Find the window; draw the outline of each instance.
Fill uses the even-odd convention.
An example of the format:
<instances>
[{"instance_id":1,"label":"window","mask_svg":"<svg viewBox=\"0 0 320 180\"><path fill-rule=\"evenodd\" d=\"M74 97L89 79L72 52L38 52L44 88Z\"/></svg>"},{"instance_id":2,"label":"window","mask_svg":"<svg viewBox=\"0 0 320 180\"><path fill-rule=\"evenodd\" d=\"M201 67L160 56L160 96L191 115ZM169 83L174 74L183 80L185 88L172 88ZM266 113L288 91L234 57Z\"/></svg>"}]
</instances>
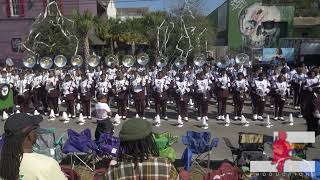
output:
<instances>
[{"instance_id":1,"label":"window","mask_svg":"<svg viewBox=\"0 0 320 180\"><path fill-rule=\"evenodd\" d=\"M10 15L13 16L20 16L20 11L19 0L10 0Z\"/></svg>"}]
</instances>

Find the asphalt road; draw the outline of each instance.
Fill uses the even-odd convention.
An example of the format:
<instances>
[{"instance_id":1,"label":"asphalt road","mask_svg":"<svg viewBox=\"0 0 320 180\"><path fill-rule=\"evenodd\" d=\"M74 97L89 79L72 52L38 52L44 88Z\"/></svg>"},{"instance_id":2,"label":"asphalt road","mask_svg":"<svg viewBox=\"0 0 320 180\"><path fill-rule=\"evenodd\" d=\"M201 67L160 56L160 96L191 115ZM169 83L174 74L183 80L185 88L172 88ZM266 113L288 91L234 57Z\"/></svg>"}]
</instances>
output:
<instances>
[{"instance_id":1,"label":"asphalt road","mask_svg":"<svg viewBox=\"0 0 320 180\"><path fill-rule=\"evenodd\" d=\"M216 137L219 138L219 143L217 148L213 150L211 160L220 160L227 159L232 160L231 152L222 139L222 137L226 137L230 139L231 143L236 147L238 144L238 132L244 132L259 133L272 136L274 131L305 131L306 127L305 120L297 117L298 112L291 106L286 105L284 112L285 117L285 121L277 120L278 121L273 120L273 109L268 106L267 105L264 117L265 120L267 115L270 115L270 119L273 126L270 128L266 128L265 121L252 121L251 106L249 101L246 102L246 106L244 108L244 115L250 123L249 127L240 126L240 120L236 121L233 118L233 107L230 99L228 103L226 112L230 115L231 123L229 127L224 126L225 122L216 120L217 108L212 99L209 108L209 128L205 130L201 128L201 121L196 121L196 112L189 108L189 122L184 122L184 126L180 128L176 127L177 119L177 114L175 110L176 106L175 104L168 104L168 109L167 114L169 118L168 120L161 120L161 127L153 127L154 132L162 132L167 131L180 137L186 133L186 131L210 131L212 137ZM93 136L94 134L96 124L94 119L85 121L87 122L82 126L76 123L77 119L72 119L67 125L60 121L62 117L53 121L48 121L47 118L41 123L41 127L54 127L57 131L57 136L60 136L64 132L67 139L66 133L69 128L80 131L86 128L90 128ZM317 137L315 145L314 143L315 148L309 148L307 152L307 160L316 159L320 159L320 137ZM185 148L180 139L179 142L175 143L173 146L177 152L177 158L180 158ZM152 122L155 115L153 105L150 110L145 113L148 121ZM290 113L293 113L294 119L294 125L289 127L288 121ZM135 111L132 104L128 117L135 117ZM115 127L116 135L120 131L123 121L120 125ZM2 133L4 122L0 120L0 133ZM271 147L266 147L267 154L272 152ZM63 105L60 106L60 112L64 109ZM116 112L114 108L112 108L113 114Z\"/></svg>"}]
</instances>

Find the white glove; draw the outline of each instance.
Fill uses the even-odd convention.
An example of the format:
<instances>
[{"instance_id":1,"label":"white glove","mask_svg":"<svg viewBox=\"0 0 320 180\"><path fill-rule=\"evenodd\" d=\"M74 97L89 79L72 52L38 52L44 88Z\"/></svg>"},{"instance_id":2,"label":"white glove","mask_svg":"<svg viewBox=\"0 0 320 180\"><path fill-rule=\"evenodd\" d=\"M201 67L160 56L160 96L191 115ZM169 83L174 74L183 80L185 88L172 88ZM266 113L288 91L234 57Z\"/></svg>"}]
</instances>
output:
<instances>
[{"instance_id":1,"label":"white glove","mask_svg":"<svg viewBox=\"0 0 320 180\"><path fill-rule=\"evenodd\" d=\"M312 87L308 87L308 91L312 92L313 88L312 90Z\"/></svg>"},{"instance_id":2,"label":"white glove","mask_svg":"<svg viewBox=\"0 0 320 180\"><path fill-rule=\"evenodd\" d=\"M313 111L313 116L318 119L320 119L320 114L318 110L317 109L314 113Z\"/></svg>"}]
</instances>

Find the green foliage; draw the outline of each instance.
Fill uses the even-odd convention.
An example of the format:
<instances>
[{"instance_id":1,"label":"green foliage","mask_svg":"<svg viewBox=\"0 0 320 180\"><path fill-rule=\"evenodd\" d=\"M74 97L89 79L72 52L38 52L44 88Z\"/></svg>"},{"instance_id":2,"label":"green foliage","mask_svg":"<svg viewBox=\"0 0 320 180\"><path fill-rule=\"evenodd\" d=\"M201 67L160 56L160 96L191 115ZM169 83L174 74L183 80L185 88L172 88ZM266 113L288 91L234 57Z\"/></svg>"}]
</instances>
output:
<instances>
[{"instance_id":1,"label":"green foliage","mask_svg":"<svg viewBox=\"0 0 320 180\"><path fill-rule=\"evenodd\" d=\"M51 13L44 19L39 23L34 25L29 37L26 42L23 43L34 52L39 55L39 59L40 58L47 56L54 58L57 55L61 54L65 56L69 59L73 56L76 49L76 43L77 39L75 35L75 30L72 22L64 18L56 19L57 11L56 6L50 6Z\"/></svg>"},{"instance_id":2,"label":"green foliage","mask_svg":"<svg viewBox=\"0 0 320 180\"><path fill-rule=\"evenodd\" d=\"M88 10L84 11L82 15L79 11L74 11L72 17L75 23L75 27L80 35L87 35L88 31L92 28L94 21L94 17L90 11Z\"/></svg>"}]
</instances>

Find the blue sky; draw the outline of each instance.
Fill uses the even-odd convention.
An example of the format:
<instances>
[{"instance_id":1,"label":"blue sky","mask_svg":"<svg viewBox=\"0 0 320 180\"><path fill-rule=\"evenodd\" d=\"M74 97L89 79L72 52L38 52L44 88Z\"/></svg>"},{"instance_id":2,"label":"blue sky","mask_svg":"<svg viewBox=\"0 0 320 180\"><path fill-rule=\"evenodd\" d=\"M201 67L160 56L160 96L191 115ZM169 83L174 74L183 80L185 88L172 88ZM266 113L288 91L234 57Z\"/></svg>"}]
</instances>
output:
<instances>
[{"instance_id":1,"label":"blue sky","mask_svg":"<svg viewBox=\"0 0 320 180\"><path fill-rule=\"evenodd\" d=\"M117 9L118 8L123 7L149 7L151 11L158 10L162 10L167 9L165 10L170 10L170 8L175 2L175 0L115 0ZM209 14L211 12L223 3L225 0L205 0L204 9L205 14Z\"/></svg>"}]
</instances>

